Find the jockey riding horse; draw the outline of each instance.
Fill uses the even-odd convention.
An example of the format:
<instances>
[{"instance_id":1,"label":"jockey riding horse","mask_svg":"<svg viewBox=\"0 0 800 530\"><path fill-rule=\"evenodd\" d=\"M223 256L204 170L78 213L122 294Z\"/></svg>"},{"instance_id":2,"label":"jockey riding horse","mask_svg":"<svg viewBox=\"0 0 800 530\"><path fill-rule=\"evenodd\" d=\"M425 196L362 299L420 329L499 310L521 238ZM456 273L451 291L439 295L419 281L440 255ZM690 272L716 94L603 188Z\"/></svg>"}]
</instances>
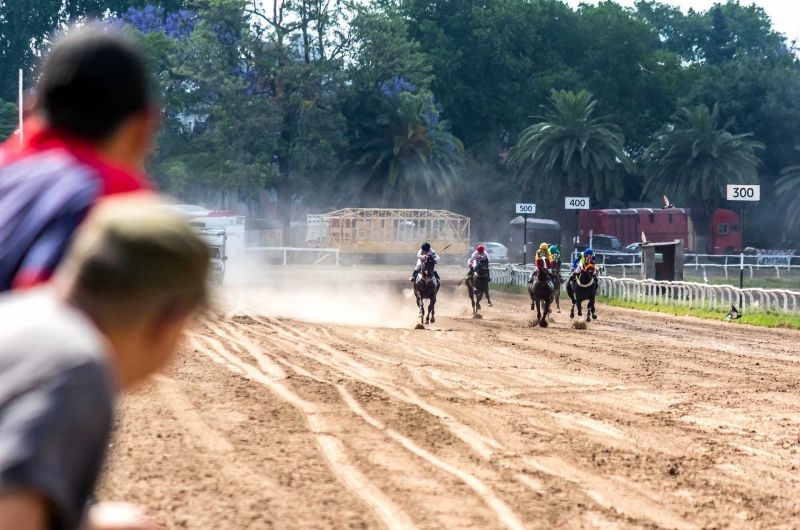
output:
<instances>
[{"instance_id":1,"label":"jockey riding horse","mask_svg":"<svg viewBox=\"0 0 800 530\"><path fill-rule=\"evenodd\" d=\"M574 318L576 304L578 308L578 315L582 317L582 302L588 300L586 321L588 322L597 318L595 312L595 299L598 286L597 275L597 270L593 254L590 249L586 249L590 252L582 256L582 261L573 272L569 279L567 286L567 292L572 302L572 308L570 314L570 318Z\"/></svg>"},{"instance_id":2,"label":"jockey riding horse","mask_svg":"<svg viewBox=\"0 0 800 530\"><path fill-rule=\"evenodd\" d=\"M544 327L548 327L547 318L550 312L550 307L553 301L555 287L553 279L548 269L548 264L545 256L538 256L536 264L536 273L533 280L528 283L528 289L531 300L531 310L537 309L537 325Z\"/></svg>"},{"instance_id":3,"label":"jockey riding horse","mask_svg":"<svg viewBox=\"0 0 800 530\"><path fill-rule=\"evenodd\" d=\"M436 297L441 284L434 268L439 257L434 254L424 254L419 257L421 267L412 278L414 282L414 292L419 310L421 322L426 324L435 323L435 309ZM425 319L424 300L429 299L427 319Z\"/></svg>"},{"instance_id":4,"label":"jockey riding horse","mask_svg":"<svg viewBox=\"0 0 800 530\"><path fill-rule=\"evenodd\" d=\"M481 309L480 301L485 294L489 307L492 307L489 290L489 284L490 280L489 273L489 260L488 256L484 255L470 265L470 272L466 278L466 284L471 301L474 315Z\"/></svg>"}]
</instances>

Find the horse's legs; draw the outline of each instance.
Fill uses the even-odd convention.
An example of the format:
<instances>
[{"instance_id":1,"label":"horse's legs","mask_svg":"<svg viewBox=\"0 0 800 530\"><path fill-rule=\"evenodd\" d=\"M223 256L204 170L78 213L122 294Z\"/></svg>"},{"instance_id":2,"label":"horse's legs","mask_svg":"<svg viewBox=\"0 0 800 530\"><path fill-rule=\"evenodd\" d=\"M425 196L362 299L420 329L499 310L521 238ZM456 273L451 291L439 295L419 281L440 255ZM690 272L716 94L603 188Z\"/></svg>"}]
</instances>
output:
<instances>
[{"instance_id":1,"label":"horse's legs","mask_svg":"<svg viewBox=\"0 0 800 530\"><path fill-rule=\"evenodd\" d=\"M548 327L547 317L550 312L551 300L548 298L545 299L540 302L543 304L543 316L540 322L540 326L544 328Z\"/></svg>"},{"instance_id":2,"label":"horse's legs","mask_svg":"<svg viewBox=\"0 0 800 530\"><path fill-rule=\"evenodd\" d=\"M591 306L590 313L591 311L591 318L593 319L597 319L597 317L595 311L595 298L596 297L592 296L589 302Z\"/></svg>"},{"instance_id":3,"label":"horse's legs","mask_svg":"<svg viewBox=\"0 0 800 530\"><path fill-rule=\"evenodd\" d=\"M421 323L423 323L424 315L424 302L422 298L418 293L416 297L417 299L417 304L420 311L420 315Z\"/></svg>"},{"instance_id":4,"label":"horse's legs","mask_svg":"<svg viewBox=\"0 0 800 530\"><path fill-rule=\"evenodd\" d=\"M487 284L485 292L487 301L489 306L489 307L493 307L493 305L490 298L489 288L488 284Z\"/></svg>"},{"instance_id":5,"label":"horse's legs","mask_svg":"<svg viewBox=\"0 0 800 530\"><path fill-rule=\"evenodd\" d=\"M560 304L560 285L558 285L557 287L556 285L555 296L555 301L557 308L557 313L561 313Z\"/></svg>"},{"instance_id":6,"label":"horse's legs","mask_svg":"<svg viewBox=\"0 0 800 530\"><path fill-rule=\"evenodd\" d=\"M468 284L467 286L469 295L470 298L473 311L473 314L476 314L477 310L476 309L476 301L475 301L473 288Z\"/></svg>"},{"instance_id":7,"label":"horse's legs","mask_svg":"<svg viewBox=\"0 0 800 530\"><path fill-rule=\"evenodd\" d=\"M577 300L578 316L583 316L582 309L582 305L583 301L579 299ZM576 297L577 299L577 296Z\"/></svg>"},{"instance_id":8,"label":"horse's legs","mask_svg":"<svg viewBox=\"0 0 800 530\"><path fill-rule=\"evenodd\" d=\"M432 295L429 303L428 312L428 317L429 323L435 323L435 312L436 294Z\"/></svg>"},{"instance_id":9,"label":"horse's legs","mask_svg":"<svg viewBox=\"0 0 800 530\"><path fill-rule=\"evenodd\" d=\"M477 291L476 294L476 299L477 297L476 304L476 309L480 311L481 307L480 303L482 299L483 295L482 291Z\"/></svg>"}]
</instances>

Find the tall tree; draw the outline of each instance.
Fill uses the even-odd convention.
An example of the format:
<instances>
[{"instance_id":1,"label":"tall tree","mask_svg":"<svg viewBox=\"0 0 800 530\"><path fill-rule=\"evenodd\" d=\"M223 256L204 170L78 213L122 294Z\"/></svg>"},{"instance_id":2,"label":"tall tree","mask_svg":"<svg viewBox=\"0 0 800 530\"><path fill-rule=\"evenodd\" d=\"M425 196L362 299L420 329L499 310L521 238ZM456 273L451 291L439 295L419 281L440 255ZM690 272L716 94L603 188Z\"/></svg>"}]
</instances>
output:
<instances>
[{"instance_id":1,"label":"tall tree","mask_svg":"<svg viewBox=\"0 0 800 530\"><path fill-rule=\"evenodd\" d=\"M761 163L755 152L766 147L762 144L751 139L752 134L732 134L727 127L719 125L719 106L715 105L711 112L705 104L692 108L682 108L656 136L654 142L643 155L646 181L643 193L652 198L663 195L685 198L689 205L697 237L694 250L698 252L708 251L709 235L713 214L721 205L726 195L727 184L754 184L758 182L758 170Z\"/></svg>"},{"instance_id":2,"label":"tall tree","mask_svg":"<svg viewBox=\"0 0 800 530\"><path fill-rule=\"evenodd\" d=\"M18 107L12 103L7 102L0 100L0 144L14 133L18 126Z\"/></svg>"},{"instance_id":3,"label":"tall tree","mask_svg":"<svg viewBox=\"0 0 800 530\"><path fill-rule=\"evenodd\" d=\"M800 230L800 165L795 165L787 168L783 171L783 176L777 183L777 191L781 202L787 206L786 213L786 227L787 231L797 234Z\"/></svg>"},{"instance_id":4,"label":"tall tree","mask_svg":"<svg viewBox=\"0 0 800 530\"><path fill-rule=\"evenodd\" d=\"M684 89L687 77L676 54L662 47L660 38L649 23L636 17L631 11L613 2L602 2L596 5L583 4L579 10L578 27L582 45L576 68L583 80L582 85L598 98L598 113L614 115L614 122L625 132L626 148L633 156L641 154L646 147L652 134L667 120L675 109L675 99Z\"/></svg>"},{"instance_id":5,"label":"tall tree","mask_svg":"<svg viewBox=\"0 0 800 530\"><path fill-rule=\"evenodd\" d=\"M401 7L408 20L410 36L421 44L422 50L432 59L434 79L430 87L447 112L454 134L463 140L474 156L486 161L496 162L505 138L516 137L526 125L525 117L535 112L540 103L544 102L553 87L577 87L581 83L573 68L582 46L577 32L576 13L560 0L433 0L402 0Z\"/></svg>"},{"instance_id":6,"label":"tall tree","mask_svg":"<svg viewBox=\"0 0 800 530\"><path fill-rule=\"evenodd\" d=\"M289 244L292 205L296 198L320 185L338 166L338 153L343 149L345 124L340 105L341 94L345 83L343 63L351 43L350 33L343 30L346 14L340 1L316 3L311 0L277 0L269 6L254 2L249 10L259 23L254 29L263 49L252 57L260 80L259 84L269 95L279 121L279 129L276 135L277 147L274 156L278 172L277 180L274 185L278 196L278 217L284 228L284 244Z\"/></svg>"},{"instance_id":7,"label":"tall tree","mask_svg":"<svg viewBox=\"0 0 800 530\"><path fill-rule=\"evenodd\" d=\"M624 136L618 126L611 124L607 117L595 118L594 113L597 103L590 92L582 91L577 93L553 90L549 105L543 107L544 113L536 118L538 122L524 130L520 135L516 145L509 153L508 164L515 170L523 189L533 191L533 197L540 201L549 201L579 194L601 199L607 194L618 195L623 192L622 174L633 170L633 166L624 149ZM567 229L562 231L562 249L571 254L573 245ZM569 220L561 205L556 205L556 212L563 228Z\"/></svg>"},{"instance_id":8,"label":"tall tree","mask_svg":"<svg viewBox=\"0 0 800 530\"><path fill-rule=\"evenodd\" d=\"M359 192L362 203L386 206L409 206L409 202L420 204L425 197L438 197L446 201L453 198L459 187L459 174L464 162L464 152L462 143L447 131L445 122L440 120L429 93L423 92L395 91L387 89L388 94L382 94L374 99L378 107L374 113L366 113L366 119L356 126L354 144L349 153L350 161L341 169L340 174L352 173L355 190Z\"/></svg>"},{"instance_id":9,"label":"tall tree","mask_svg":"<svg viewBox=\"0 0 800 530\"><path fill-rule=\"evenodd\" d=\"M710 10L711 20L708 27L704 46L705 52L704 54L707 64L714 66L722 64L734 57L733 41L734 34L728 27L726 17L721 7L717 5Z\"/></svg>"}]
</instances>

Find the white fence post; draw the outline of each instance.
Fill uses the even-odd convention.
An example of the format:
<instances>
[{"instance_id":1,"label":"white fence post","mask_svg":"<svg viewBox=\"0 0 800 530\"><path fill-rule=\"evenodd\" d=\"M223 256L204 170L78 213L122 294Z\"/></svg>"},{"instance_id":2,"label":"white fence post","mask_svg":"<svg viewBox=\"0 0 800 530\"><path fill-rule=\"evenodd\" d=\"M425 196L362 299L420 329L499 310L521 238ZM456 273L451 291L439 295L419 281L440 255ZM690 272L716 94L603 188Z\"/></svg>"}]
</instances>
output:
<instances>
[{"instance_id":1,"label":"white fence post","mask_svg":"<svg viewBox=\"0 0 800 530\"><path fill-rule=\"evenodd\" d=\"M800 291L794 291L778 289L742 289L729 285L713 285L690 282L669 282L624 278L603 277L599 278L601 294L613 299L618 299L653 305L676 305L725 312L732 306L736 305L741 294L743 305L739 308L740 314L763 313L775 313L791 315L800 314Z\"/></svg>"}]
</instances>

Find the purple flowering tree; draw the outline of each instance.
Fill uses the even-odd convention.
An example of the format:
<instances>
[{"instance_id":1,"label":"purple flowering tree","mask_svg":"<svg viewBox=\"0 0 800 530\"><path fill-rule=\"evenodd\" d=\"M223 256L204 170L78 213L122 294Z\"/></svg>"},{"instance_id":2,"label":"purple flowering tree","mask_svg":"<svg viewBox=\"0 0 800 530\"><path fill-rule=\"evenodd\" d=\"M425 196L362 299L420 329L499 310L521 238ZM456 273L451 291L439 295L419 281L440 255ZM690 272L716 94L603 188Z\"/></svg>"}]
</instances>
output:
<instances>
[{"instance_id":1,"label":"purple flowering tree","mask_svg":"<svg viewBox=\"0 0 800 530\"><path fill-rule=\"evenodd\" d=\"M121 23L126 24L144 34L157 32L162 33L170 38L177 39L188 37L192 32L199 19L194 12L183 9L176 12L166 13L163 8L152 5L148 5L141 9L130 8L117 19L111 19L111 23Z\"/></svg>"}]
</instances>

